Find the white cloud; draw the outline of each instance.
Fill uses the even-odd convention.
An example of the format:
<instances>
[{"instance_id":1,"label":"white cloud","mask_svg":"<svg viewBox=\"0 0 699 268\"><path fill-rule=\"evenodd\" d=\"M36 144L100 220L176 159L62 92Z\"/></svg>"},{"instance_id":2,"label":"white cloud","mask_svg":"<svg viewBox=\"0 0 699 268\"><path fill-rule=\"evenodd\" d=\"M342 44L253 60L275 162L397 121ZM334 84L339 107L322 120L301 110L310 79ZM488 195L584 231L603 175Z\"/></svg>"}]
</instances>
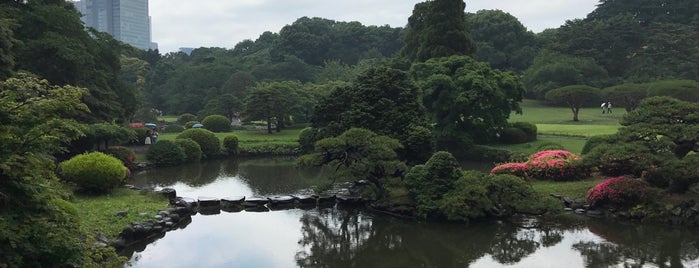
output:
<instances>
[{"instance_id":1,"label":"white cloud","mask_svg":"<svg viewBox=\"0 0 699 268\"><path fill-rule=\"evenodd\" d=\"M150 0L149 9L152 21L152 32L153 41L158 43L161 53L177 51L179 47L220 47L231 48L244 39L256 39L265 31L277 32L284 26L303 16L318 17L340 21L358 21L365 25L389 25L393 27L401 27L405 26L415 4L423 1L389 0L378 1L362 0L283 0L241 0L231 1L209 0ZM535 32L539 32L547 28L557 28L567 20L584 17L595 8L598 0L532 0L528 1L514 0L491 1L487 0L466 1L466 11L473 12L482 9L499 9L509 13L516 17L529 29Z\"/></svg>"}]
</instances>

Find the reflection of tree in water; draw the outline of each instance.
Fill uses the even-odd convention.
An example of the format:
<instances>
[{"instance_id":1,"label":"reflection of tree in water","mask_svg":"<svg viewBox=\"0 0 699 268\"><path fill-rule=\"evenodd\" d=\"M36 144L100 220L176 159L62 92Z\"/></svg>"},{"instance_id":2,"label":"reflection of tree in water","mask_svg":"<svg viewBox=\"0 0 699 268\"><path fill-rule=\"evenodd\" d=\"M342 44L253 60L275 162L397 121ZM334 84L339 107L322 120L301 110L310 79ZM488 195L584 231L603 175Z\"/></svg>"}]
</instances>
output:
<instances>
[{"instance_id":1,"label":"reflection of tree in water","mask_svg":"<svg viewBox=\"0 0 699 268\"><path fill-rule=\"evenodd\" d=\"M477 223L468 226L461 224L442 224L434 223L424 224L379 216L370 216L357 211L327 209L319 212L310 211L301 217L303 238L299 242L300 248L296 255L297 264L301 267L465 267L486 254L492 254L493 258L503 263L514 263L537 250L539 243L535 240L537 231L523 229L507 224Z\"/></svg>"},{"instance_id":2,"label":"reflection of tree in water","mask_svg":"<svg viewBox=\"0 0 699 268\"><path fill-rule=\"evenodd\" d=\"M699 257L699 249L697 244L699 240L699 231L687 228L668 230L668 227L636 224L628 225L606 222L590 222L589 227L590 231L607 240L603 242L589 241L582 241L575 244L573 248L579 250L585 261L587 267L602 267L622 264L626 267L641 267L648 264L654 264L659 267L688 267L692 261L695 266Z\"/></svg>"},{"instance_id":3,"label":"reflection of tree in water","mask_svg":"<svg viewBox=\"0 0 699 268\"><path fill-rule=\"evenodd\" d=\"M199 163L192 163L174 167L162 167L149 170L144 174L139 174L134 181L135 186L143 187L168 186L181 182L187 184L188 186L195 187L206 185L216 180L220 176L222 165L221 161L206 161ZM143 177L148 178L144 181L140 180L138 177Z\"/></svg>"},{"instance_id":4,"label":"reflection of tree in water","mask_svg":"<svg viewBox=\"0 0 699 268\"><path fill-rule=\"evenodd\" d=\"M513 264L518 262L523 258L535 252L539 247L539 242L535 241L538 230L530 229L521 229L511 225L500 225L501 227L495 237L490 252L491 256L497 261L503 264Z\"/></svg>"}]
</instances>

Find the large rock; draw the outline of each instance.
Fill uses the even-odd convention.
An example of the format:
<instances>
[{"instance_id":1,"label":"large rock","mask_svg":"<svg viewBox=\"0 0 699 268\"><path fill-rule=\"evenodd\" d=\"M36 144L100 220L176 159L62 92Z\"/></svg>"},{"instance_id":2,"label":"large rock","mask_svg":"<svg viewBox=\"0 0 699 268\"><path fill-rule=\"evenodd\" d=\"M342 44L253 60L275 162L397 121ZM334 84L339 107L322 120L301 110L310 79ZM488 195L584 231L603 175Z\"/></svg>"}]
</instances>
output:
<instances>
[{"instance_id":1,"label":"large rock","mask_svg":"<svg viewBox=\"0 0 699 268\"><path fill-rule=\"evenodd\" d=\"M254 207L263 206L268 203L269 203L269 199L268 198L260 197L247 197L244 201L244 207L248 208L249 207Z\"/></svg>"},{"instance_id":2,"label":"large rock","mask_svg":"<svg viewBox=\"0 0 699 268\"><path fill-rule=\"evenodd\" d=\"M233 196L235 197L230 197L222 198L221 200L221 204L222 208L227 208L237 206L242 206L244 201L246 200L245 196Z\"/></svg>"}]
</instances>

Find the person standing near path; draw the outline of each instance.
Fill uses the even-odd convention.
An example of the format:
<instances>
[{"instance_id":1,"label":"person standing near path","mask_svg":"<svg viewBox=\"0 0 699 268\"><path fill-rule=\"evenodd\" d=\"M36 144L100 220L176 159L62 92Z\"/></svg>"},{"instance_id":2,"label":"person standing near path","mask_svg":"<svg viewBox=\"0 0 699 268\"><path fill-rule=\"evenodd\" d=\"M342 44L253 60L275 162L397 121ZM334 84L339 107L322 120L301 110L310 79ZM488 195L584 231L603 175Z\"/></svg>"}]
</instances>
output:
<instances>
[{"instance_id":1,"label":"person standing near path","mask_svg":"<svg viewBox=\"0 0 699 268\"><path fill-rule=\"evenodd\" d=\"M154 128L151 135L151 141L152 143L156 143L158 138L159 134L155 128Z\"/></svg>"},{"instance_id":2,"label":"person standing near path","mask_svg":"<svg viewBox=\"0 0 699 268\"><path fill-rule=\"evenodd\" d=\"M607 102L606 105L608 115L609 114L613 113L612 112L612 106L611 102Z\"/></svg>"},{"instance_id":3,"label":"person standing near path","mask_svg":"<svg viewBox=\"0 0 699 268\"><path fill-rule=\"evenodd\" d=\"M152 134L151 130L147 130L145 136L145 140L144 144L146 145L150 145L152 142L151 138Z\"/></svg>"},{"instance_id":4,"label":"person standing near path","mask_svg":"<svg viewBox=\"0 0 699 268\"><path fill-rule=\"evenodd\" d=\"M601 105L601 110L603 115L604 114L606 110L607 103L605 102L604 101Z\"/></svg>"}]
</instances>

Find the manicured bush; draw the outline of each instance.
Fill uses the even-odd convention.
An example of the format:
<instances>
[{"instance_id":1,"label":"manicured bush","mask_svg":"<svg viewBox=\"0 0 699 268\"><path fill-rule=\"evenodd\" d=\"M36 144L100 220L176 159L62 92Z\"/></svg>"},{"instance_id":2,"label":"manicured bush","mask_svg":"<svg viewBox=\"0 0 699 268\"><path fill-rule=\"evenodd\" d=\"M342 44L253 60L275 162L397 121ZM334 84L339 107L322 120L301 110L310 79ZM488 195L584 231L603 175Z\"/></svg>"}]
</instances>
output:
<instances>
[{"instance_id":1,"label":"manicured bush","mask_svg":"<svg viewBox=\"0 0 699 268\"><path fill-rule=\"evenodd\" d=\"M209 115L203 119L201 123L203 124L204 128L214 132L225 132L230 131L230 126L231 122L230 121L226 116L220 115Z\"/></svg>"},{"instance_id":2,"label":"manicured bush","mask_svg":"<svg viewBox=\"0 0 699 268\"><path fill-rule=\"evenodd\" d=\"M184 150L179 146L172 141L167 140L163 140L149 146L148 150L146 153L146 157L148 161L157 166L173 166L178 165L184 162L186 157Z\"/></svg>"},{"instance_id":3,"label":"manicured bush","mask_svg":"<svg viewBox=\"0 0 699 268\"><path fill-rule=\"evenodd\" d=\"M63 180L74 183L78 187L80 191L91 193L107 193L121 184L126 175L126 171L122 161L112 156L99 152L92 152L76 156L60 164L60 175Z\"/></svg>"},{"instance_id":4,"label":"manicured bush","mask_svg":"<svg viewBox=\"0 0 699 268\"><path fill-rule=\"evenodd\" d=\"M234 156L237 155L238 151L238 143L239 145L238 137L235 135L227 135L229 136L224 137L223 144L224 149L226 153L230 156Z\"/></svg>"},{"instance_id":5,"label":"manicured bush","mask_svg":"<svg viewBox=\"0 0 699 268\"><path fill-rule=\"evenodd\" d=\"M202 152L201 148L198 143L191 139L187 138L181 138L179 139L175 139L174 142L176 144L182 149L185 154L185 162L191 163L200 161L202 157Z\"/></svg>"},{"instance_id":6,"label":"manicured bush","mask_svg":"<svg viewBox=\"0 0 699 268\"><path fill-rule=\"evenodd\" d=\"M417 125L409 125L405 131L405 136L399 138L404 148L400 152L401 156L410 164L423 163L429 159L433 151L432 144L432 133L428 128Z\"/></svg>"},{"instance_id":7,"label":"manicured bush","mask_svg":"<svg viewBox=\"0 0 699 268\"><path fill-rule=\"evenodd\" d=\"M182 125L172 124L170 125L165 126L162 131L164 133L178 133L184 131L185 129Z\"/></svg>"},{"instance_id":8,"label":"manicured bush","mask_svg":"<svg viewBox=\"0 0 699 268\"><path fill-rule=\"evenodd\" d=\"M208 130L199 128L194 128L192 129L188 129L179 134L176 138L178 139L183 138L188 138L193 140L199 144L203 153L203 158L212 158L217 156L220 152L221 148L221 144L220 140L216 137L214 133Z\"/></svg>"},{"instance_id":9,"label":"manicured bush","mask_svg":"<svg viewBox=\"0 0 699 268\"><path fill-rule=\"evenodd\" d=\"M565 147L557 143L552 142L548 142L542 144L537 147L537 151L554 150L564 150L565 148Z\"/></svg>"},{"instance_id":10,"label":"manicured bush","mask_svg":"<svg viewBox=\"0 0 699 268\"><path fill-rule=\"evenodd\" d=\"M582 158L567 151L563 150L544 150L531 155L526 162L512 163L505 163L494 167L491 171L491 175L502 174L510 174L529 179L529 178L541 180L566 181L576 180L585 178L590 175L590 167L584 162Z\"/></svg>"},{"instance_id":11,"label":"manicured bush","mask_svg":"<svg viewBox=\"0 0 699 268\"><path fill-rule=\"evenodd\" d=\"M178 117L177 122L179 124L185 124L188 122L193 121L197 121L197 117L194 115L189 113L186 113L182 114Z\"/></svg>"},{"instance_id":12,"label":"manicured bush","mask_svg":"<svg viewBox=\"0 0 699 268\"><path fill-rule=\"evenodd\" d=\"M587 202L592 206L602 206L607 205L614 206L629 207L637 204L645 200L649 200L651 192L648 185L645 181L638 179L626 177L613 177L615 178L610 178L588 190L586 197Z\"/></svg>"},{"instance_id":13,"label":"manicured bush","mask_svg":"<svg viewBox=\"0 0 699 268\"><path fill-rule=\"evenodd\" d=\"M281 156L292 155L296 155L300 153L299 145L295 142L247 142L239 145L238 152L239 155L252 156L272 156L276 155Z\"/></svg>"},{"instance_id":14,"label":"manicured bush","mask_svg":"<svg viewBox=\"0 0 699 268\"><path fill-rule=\"evenodd\" d=\"M193 126L194 125L200 123L199 121L189 121L185 123L184 127L187 129L191 129Z\"/></svg>"},{"instance_id":15,"label":"manicured bush","mask_svg":"<svg viewBox=\"0 0 699 268\"><path fill-rule=\"evenodd\" d=\"M126 147L120 146L110 146L112 147L108 147L105 153L114 157L122 161L123 164L128 167L132 165L136 155L135 154L134 150Z\"/></svg>"},{"instance_id":16,"label":"manicured bush","mask_svg":"<svg viewBox=\"0 0 699 268\"><path fill-rule=\"evenodd\" d=\"M519 144L528 142L528 138L526 133L522 130L518 128L512 127L508 127L503 129L502 129L499 134L500 134L500 142L506 144Z\"/></svg>"},{"instance_id":17,"label":"manicured bush","mask_svg":"<svg viewBox=\"0 0 699 268\"><path fill-rule=\"evenodd\" d=\"M454 187L447 192L435 202L436 208L440 214L448 220L468 222L472 219L482 218L488 215L488 210L494 206L488 195L488 191L484 177L480 172L472 171L466 171L461 178L454 182Z\"/></svg>"},{"instance_id":18,"label":"manicured bush","mask_svg":"<svg viewBox=\"0 0 699 268\"><path fill-rule=\"evenodd\" d=\"M588 139L584 145L584 146L581 151L581 154L585 155L591 151L591 150L599 145L604 144L613 144L617 137L616 135L596 135L598 136L593 136L589 138Z\"/></svg>"},{"instance_id":19,"label":"manicured bush","mask_svg":"<svg viewBox=\"0 0 699 268\"><path fill-rule=\"evenodd\" d=\"M690 189L692 184L699 182L699 155L695 154L687 156L682 159L670 159L661 164L656 167L649 168L643 173L642 178L652 186L666 189L670 192L677 193L683 193Z\"/></svg>"},{"instance_id":20,"label":"manicured bush","mask_svg":"<svg viewBox=\"0 0 699 268\"><path fill-rule=\"evenodd\" d=\"M306 153L313 152L315 143L318 139L319 131L319 129L310 127L307 127L302 130L299 134L299 140L300 148L302 152Z\"/></svg>"},{"instance_id":21,"label":"manicured bush","mask_svg":"<svg viewBox=\"0 0 699 268\"><path fill-rule=\"evenodd\" d=\"M462 173L459 163L454 156L447 152L442 151L434 153L431 158L423 165L414 166L406 175L405 182L411 196L416 200L418 213L422 217L427 218L438 217L439 200L442 200L442 195L454 188L453 183L461 177Z\"/></svg>"},{"instance_id":22,"label":"manicured bush","mask_svg":"<svg viewBox=\"0 0 699 268\"><path fill-rule=\"evenodd\" d=\"M597 146L588 153L585 158L588 165L596 167L602 175L613 177L624 175L632 175L638 177L646 170L657 165L657 160L655 155L647 147L637 143L619 143L617 144L608 144L604 146Z\"/></svg>"},{"instance_id":23,"label":"manicured bush","mask_svg":"<svg viewBox=\"0 0 699 268\"><path fill-rule=\"evenodd\" d=\"M510 126L521 130L525 133L527 138L527 142L532 141L536 141L537 139L538 130L536 125L528 122L516 122L508 124L510 125Z\"/></svg>"}]
</instances>

